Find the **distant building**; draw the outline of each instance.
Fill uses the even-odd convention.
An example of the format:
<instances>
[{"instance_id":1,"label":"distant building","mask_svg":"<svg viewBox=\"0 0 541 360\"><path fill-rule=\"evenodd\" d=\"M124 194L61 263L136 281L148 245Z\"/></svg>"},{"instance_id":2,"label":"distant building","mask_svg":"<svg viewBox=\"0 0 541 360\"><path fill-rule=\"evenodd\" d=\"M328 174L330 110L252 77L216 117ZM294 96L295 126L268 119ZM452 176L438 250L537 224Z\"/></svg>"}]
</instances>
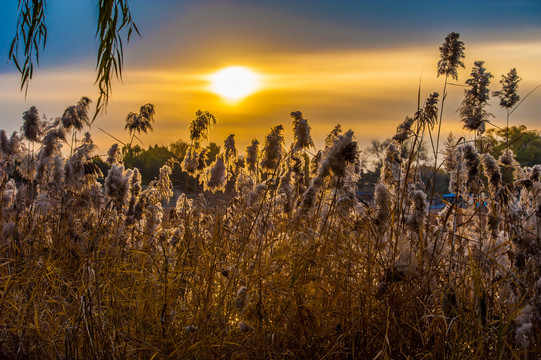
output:
<instances>
[{"instance_id":1,"label":"distant building","mask_svg":"<svg viewBox=\"0 0 541 360\"><path fill-rule=\"evenodd\" d=\"M368 204L370 204L373 202L374 198L374 196L373 192L363 191L358 191L356 194L357 199L358 199Z\"/></svg>"}]
</instances>

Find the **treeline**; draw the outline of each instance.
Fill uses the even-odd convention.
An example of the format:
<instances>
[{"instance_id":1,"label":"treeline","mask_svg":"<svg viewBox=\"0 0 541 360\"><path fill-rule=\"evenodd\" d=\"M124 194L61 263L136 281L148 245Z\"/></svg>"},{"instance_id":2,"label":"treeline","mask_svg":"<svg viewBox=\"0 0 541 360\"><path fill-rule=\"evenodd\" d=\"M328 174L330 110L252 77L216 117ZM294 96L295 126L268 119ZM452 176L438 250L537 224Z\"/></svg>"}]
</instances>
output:
<instances>
[{"instance_id":1,"label":"treeline","mask_svg":"<svg viewBox=\"0 0 541 360\"><path fill-rule=\"evenodd\" d=\"M143 184L147 184L158 177L160 167L170 161L172 170L171 180L174 186L189 192L201 191L202 187L195 179L182 170L179 164L185 157L189 144L181 139L169 145L153 145L145 149L138 145L123 149L123 161L126 168L138 168L141 174ZM541 162L541 132L537 130L530 130L524 125L510 126L508 134L504 129L491 128L487 131L483 139L484 145L488 147L490 154L496 158L500 157L508 144L516 156L517 161L523 166L532 166ZM381 176L381 172L385 150L392 140L390 138L382 141L374 140L363 152L364 165L368 165L363 168L358 184L359 192L372 193ZM425 144L420 153L420 161L419 168L422 180L425 184L431 181L432 169L429 160L428 151ZM435 181L435 192L439 194L448 193L449 176L442 168L436 172ZM211 141L206 148L208 150L206 162L208 166L216 160L216 156L220 153L221 146ZM94 160L103 173L106 174L110 166L98 156ZM409 154L405 150L401 156L406 159ZM447 142L458 141L453 136ZM502 176L507 176L505 171Z\"/></svg>"},{"instance_id":2,"label":"treeline","mask_svg":"<svg viewBox=\"0 0 541 360\"><path fill-rule=\"evenodd\" d=\"M172 170L171 180L174 186L189 192L194 192L202 189L195 179L182 170L179 164L185 156L189 144L180 139L169 145L152 145L145 149L138 145L129 148L125 147L122 152L123 162L126 168L135 168L139 169L142 179L142 183L147 185L153 180L159 177L159 171L163 164L170 163ZM215 160L217 155L220 151L220 146L213 142L207 146L208 151L207 166ZM101 157L95 157L94 160L103 174L106 174L110 167Z\"/></svg>"}]
</instances>

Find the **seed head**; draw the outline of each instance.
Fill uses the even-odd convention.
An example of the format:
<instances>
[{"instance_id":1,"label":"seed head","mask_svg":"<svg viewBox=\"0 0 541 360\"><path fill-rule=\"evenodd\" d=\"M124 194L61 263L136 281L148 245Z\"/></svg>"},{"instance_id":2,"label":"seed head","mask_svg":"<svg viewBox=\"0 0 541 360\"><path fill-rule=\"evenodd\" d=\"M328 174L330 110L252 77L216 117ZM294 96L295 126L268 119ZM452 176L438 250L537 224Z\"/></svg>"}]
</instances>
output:
<instances>
[{"instance_id":1,"label":"seed head","mask_svg":"<svg viewBox=\"0 0 541 360\"><path fill-rule=\"evenodd\" d=\"M106 162L111 165L119 163L122 161L122 154L118 144L114 143L110 148L107 153L107 157Z\"/></svg>"},{"instance_id":2,"label":"seed head","mask_svg":"<svg viewBox=\"0 0 541 360\"><path fill-rule=\"evenodd\" d=\"M34 201L33 204L35 208L38 213L44 216L47 215L52 205L46 193L44 192L43 192L39 194L38 195Z\"/></svg>"},{"instance_id":3,"label":"seed head","mask_svg":"<svg viewBox=\"0 0 541 360\"><path fill-rule=\"evenodd\" d=\"M438 108L437 106L439 94L437 92L433 92L426 100L424 109L422 111L419 116L419 122L424 126L428 126L431 130L437 122Z\"/></svg>"},{"instance_id":4,"label":"seed head","mask_svg":"<svg viewBox=\"0 0 541 360\"><path fill-rule=\"evenodd\" d=\"M260 163L260 165L263 171L270 172L274 171L277 167L281 158L285 152L283 130L283 125L278 125L273 127L272 127L269 133L265 138L264 146L262 152L262 157Z\"/></svg>"},{"instance_id":5,"label":"seed head","mask_svg":"<svg viewBox=\"0 0 541 360\"><path fill-rule=\"evenodd\" d=\"M357 143L354 139L354 135L352 130L348 130L345 135L339 135L335 137L332 145L326 148L322 156L322 158L318 168L318 173L315 182L321 181L331 174L339 178L345 177L348 166L352 165L356 166L359 160L358 158L359 152Z\"/></svg>"},{"instance_id":6,"label":"seed head","mask_svg":"<svg viewBox=\"0 0 541 360\"><path fill-rule=\"evenodd\" d=\"M483 61L476 61L472 69L471 76L466 82L468 88L464 90L464 99L459 109L459 112L465 128L472 131L476 131L480 134L484 133L485 127L485 122L488 121L488 117L493 115L485 111L485 107L488 103L490 92L488 87L493 76L483 67L484 63Z\"/></svg>"},{"instance_id":7,"label":"seed head","mask_svg":"<svg viewBox=\"0 0 541 360\"><path fill-rule=\"evenodd\" d=\"M89 109L90 99L86 97L82 97L76 105L66 108L63 115L61 119L62 125L65 129L69 131L73 126L77 131L81 131L85 125L90 125L88 113Z\"/></svg>"},{"instance_id":8,"label":"seed head","mask_svg":"<svg viewBox=\"0 0 541 360\"><path fill-rule=\"evenodd\" d=\"M408 116L397 128L397 131L393 138L398 144L402 144L403 143L410 137L411 129L412 126L414 122L414 119Z\"/></svg>"},{"instance_id":9,"label":"seed head","mask_svg":"<svg viewBox=\"0 0 541 360\"><path fill-rule=\"evenodd\" d=\"M38 110L34 105L31 108L23 113L23 120L22 133L28 140L36 142L40 141L40 137L42 133L42 123L39 117Z\"/></svg>"},{"instance_id":10,"label":"seed head","mask_svg":"<svg viewBox=\"0 0 541 360\"><path fill-rule=\"evenodd\" d=\"M207 162L208 156L207 156L210 150L207 148L201 148L196 150L197 164L195 170L195 172L197 175L202 173L207 167Z\"/></svg>"},{"instance_id":11,"label":"seed head","mask_svg":"<svg viewBox=\"0 0 541 360\"><path fill-rule=\"evenodd\" d=\"M375 219L374 223L379 227L383 227L387 224L390 219L391 210L390 209L390 199L389 194L385 186L381 183L376 185L375 190L374 196L374 200L376 207L376 212Z\"/></svg>"},{"instance_id":12,"label":"seed head","mask_svg":"<svg viewBox=\"0 0 541 360\"><path fill-rule=\"evenodd\" d=\"M503 108L510 109L520 100L520 96L517 94L518 84L522 79L518 76L515 68L512 68L507 75L502 75L502 79L499 81L502 85L502 89L493 93L493 96L500 97L500 106Z\"/></svg>"},{"instance_id":13,"label":"seed head","mask_svg":"<svg viewBox=\"0 0 541 360\"><path fill-rule=\"evenodd\" d=\"M391 185L395 184L400 178L401 162L400 154L394 142L391 142L388 146L385 152L385 157L383 163L383 167L381 173L381 177L382 181L386 184Z\"/></svg>"},{"instance_id":14,"label":"seed head","mask_svg":"<svg viewBox=\"0 0 541 360\"><path fill-rule=\"evenodd\" d=\"M327 148L333 145L335 139L342 133L342 129L340 124L337 124L331 131L327 136L325 140L325 148Z\"/></svg>"},{"instance_id":15,"label":"seed head","mask_svg":"<svg viewBox=\"0 0 541 360\"><path fill-rule=\"evenodd\" d=\"M15 131L8 140L5 130L0 130L0 154L6 157L10 157L18 155L21 149L21 140Z\"/></svg>"},{"instance_id":16,"label":"seed head","mask_svg":"<svg viewBox=\"0 0 541 360\"><path fill-rule=\"evenodd\" d=\"M229 171L234 171L236 168L237 154L237 150L234 137L235 136L234 134L230 134L226 139L224 142L224 160L226 164Z\"/></svg>"},{"instance_id":17,"label":"seed head","mask_svg":"<svg viewBox=\"0 0 541 360\"><path fill-rule=\"evenodd\" d=\"M489 183L489 189L494 196L498 191L500 187L501 181L501 174L500 169L497 164L493 156L487 153L482 154L482 158L484 167L484 171L485 175L488 179Z\"/></svg>"},{"instance_id":18,"label":"seed head","mask_svg":"<svg viewBox=\"0 0 541 360\"><path fill-rule=\"evenodd\" d=\"M479 166L480 162L478 153L471 143L463 145L462 149L463 155L464 165L466 169L467 175L467 184L469 192L473 190L478 186L480 181L479 174Z\"/></svg>"},{"instance_id":19,"label":"seed head","mask_svg":"<svg viewBox=\"0 0 541 360\"><path fill-rule=\"evenodd\" d=\"M290 114L293 120L293 127L294 141L293 150L298 151L314 147L314 144L310 132L311 132L311 128L307 120L303 118L301 111L295 111Z\"/></svg>"},{"instance_id":20,"label":"seed head","mask_svg":"<svg viewBox=\"0 0 541 360\"><path fill-rule=\"evenodd\" d=\"M42 141L43 146L40 152L40 157L49 157L60 153L60 150L62 146L61 142L66 140L65 136L66 136L64 128L53 128L47 132Z\"/></svg>"},{"instance_id":21,"label":"seed head","mask_svg":"<svg viewBox=\"0 0 541 360\"><path fill-rule=\"evenodd\" d=\"M412 198L412 205L411 214L407 220L407 222L410 228L414 233L418 233L422 227L424 223L427 213L426 195L422 190L418 190L413 193Z\"/></svg>"},{"instance_id":22,"label":"seed head","mask_svg":"<svg viewBox=\"0 0 541 360\"><path fill-rule=\"evenodd\" d=\"M197 151L195 147L194 146L190 146L187 150L184 158L181 164L181 169L190 175L194 177L197 172L198 166L199 164Z\"/></svg>"},{"instance_id":23,"label":"seed head","mask_svg":"<svg viewBox=\"0 0 541 360\"><path fill-rule=\"evenodd\" d=\"M10 179L6 184L4 190L2 194L2 204L4 208L9 208L14 202L16 198L17 194L17 188L14 180Z\"/></svg>"},{"instance_id":24,"label":"seed head","mask_svg":"<svg viewBox=\"0 0 541 360\"><path fill-rule=\"evenodd\" d=\"M172 174L172 170L170 166L164 164L159 171L159 176L158 180L155 185L160 201L164 200L168 201L173 196L172 183L170 179L170 175Z\"/></svg>"},{"instance_id":25,"label":"seed head","mask_svg":"<svg viewBox=\"0 0 541 360\"><path fill-rule=\"evenodd\" d=\"M463 42L459 40L460 34L453 32L446 37L444 42L440 48L440 59L438 62L438 77L441 75L451 76L453 79L458 80L457 68L460 67L464 68L465 66L461 59L465 58L464 53L465 46Z\"/></svg>"},{"instance_id":26,"label":"seed head","mask_svg":"<svg viewBox=\"0 0 541 360\"><path fill-rule=\"evenodd\" d=\"M227 171L223 157L223 153L217 156L215 162L201 175L200 182L204 185L204 190L210 191L214 193L217 191L224 191L227 183Z\"/></svg>"},{"instance_id":27,"label":"seed head","mask_svg":"<svg viewBox=\"0 0 541 360\"><path fill-rule=\"evenodd\" d=\"M190 132L190 138L195 146L199 146L201 142L208 138L208 134L210 130L217 122L216 118L210 113L210 112L206 111L196 110L195 117L192 121L189 128Z\"/></svg>"},{"instance_id":28,"label":"seed head","mask_svg":"<svg viewBox=\"0 0 541 360\"><path fill-rule=\"evenodd\" d=\"M257 163L259 155L259 142L256 138L252 139L252 140L250 145L248 145L245 151L245 162L247 170L251 173L255 173L257 169Z\"/></svg>"},{"instance_id":29,"label":"seed head","mask_svg":"<svg viewBox=\"0 0 541 360\"><path fill-rule=\"evenodd\" d=\"M150 104L146 104L141 106L139 114L131 112L127 115L125 129L129 130L130 134L137 132L139 134L148 132L153 130L152 125L154 121L155 109L154 105Z\"/></svg>"},{"instance_id":30,"label":"seed head","mask_svg":"<svg viewBox=\"0 0 541 360\"><path fill-rule=\"evenodd\" d=\"M515 159L515 156L512 150L507 148L508 149L504 149L502 155L499 157L498 162L500 165L507 166L512 166L516 164L518 164Z\"/></svg>"},{"instance_id":31,"label":"seed head","mask_svg":"<svg viewBox=\"0 0 541 360\"><path fill-rule=\"evenodd\" d=\"M317 175L319 166L320 163L322 158L322 154L323 154L321 150L319 150L317 154L311 159L310 164L310 175L313 177Z\"/></svg>"},{"instance_id":32,"label":"seed head","mask_svg":"<svg viewBox=\"0 0 541 360\"><path fill-rule=\"evenodd\" d=\"M109 170L107 175L105 179L105 185L106 195L111 199L115 200L117 208L120 211L128 199L130 186L130 181L132 174L132 170L124 171L123 165L113 164Z\"/></svg>"}]
</instances>

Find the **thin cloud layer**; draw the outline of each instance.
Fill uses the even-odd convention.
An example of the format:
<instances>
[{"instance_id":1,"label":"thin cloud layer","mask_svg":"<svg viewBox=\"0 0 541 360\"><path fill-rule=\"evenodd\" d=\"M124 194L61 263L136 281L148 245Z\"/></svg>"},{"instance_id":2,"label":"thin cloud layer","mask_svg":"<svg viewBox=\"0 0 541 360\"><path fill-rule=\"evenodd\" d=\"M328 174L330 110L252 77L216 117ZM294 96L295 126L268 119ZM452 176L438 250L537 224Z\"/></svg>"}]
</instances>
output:
<instances>
[{"instance_id":1,"label":"thin cloud layer","mask_svg":"<svg viewBox=\"0 0 541 360\"><path fill-rule=\"evenodd\" d=\"M439 49L445 35L456 30L466 45L466 68L459 73L459 82L464 83L475 60L484 60L487 68L495 76L490 89L498 89L500 76L514 66L523 79L518 92L525 94L541 82L540 4L534 0L510 4L505 1L477 2L468 6L472 11L465 11L460 2L409 3L407 9L403 3L348 2L336 7L335 2L310 1L311 6L302 2L177 2L163 0L151 7L148 2L132 2L134 14L144 38L134 40L125 52L126 65L123 84L116 81L107 114L97 118L97 125L118 136L122 137L125 115L150 101L157 106L155 132L143 138L144 144L169 143L180 138L187 139L187 128L197 108L211 111L220 122L211 134L211 141L221 142L228 134L235 131L239 148L244 148L254 135L262 138L270 126L283 122L288 130L290 111L299 110L310 120L315 142L321 144L326 134L338 122L345 128L353 128L361 144L367 144L371 138L383 138L394 131L396 125L417 109L417 90L421 80L421 97L442 89L442 79L435 76ZM84 95L97 99L92 46L74 43L73 39L87 28L92 35L85 35L82 44L94 34L89 25L93 9L88 4L79 6L70 3L65 9L52 4L50 9L51 30L43 68L38 69L29 89L28 97L19 92L19 75L5 64L0 68L0 105L4 111L0 116L3 126L8 130L18 130L22 112L35 104L47 116L59 116L66 107ZM244 65L261 74L264 80L262 89L233 106L209 91L206 77L226 65ZM540 93L535 93L513 114L512 122L538 128ZM446 104L444 131L462 132L456 111L461 102L462 88L452 86ZM62 13L80 9L81 25L62 38L62 24L57 21ZM96 142L105 150L111 139L96 133ZM502 113L495 102L490 111L497 115L493 122L501 121ZM483 17L474 18L475 9L482 9ZM70 17L69 24L77 21Z\"/></svg>"}]
</instances>

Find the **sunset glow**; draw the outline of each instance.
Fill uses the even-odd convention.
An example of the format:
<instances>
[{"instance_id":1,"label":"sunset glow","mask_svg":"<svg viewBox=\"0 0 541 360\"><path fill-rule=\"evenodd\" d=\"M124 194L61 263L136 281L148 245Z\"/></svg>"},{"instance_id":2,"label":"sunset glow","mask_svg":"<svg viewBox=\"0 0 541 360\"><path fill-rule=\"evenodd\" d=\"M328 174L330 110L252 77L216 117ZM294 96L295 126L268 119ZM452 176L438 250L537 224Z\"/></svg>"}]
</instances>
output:
<instances>
[{"instance_id":1,"label":"sunset glow","mask_svg":"<svg viewBox=\"0 0 541 360\"><path fill-rule=\"evenodd\" d=\"M229 101L238 101L254 93L260 87L260 76L248 68L240 66L231 66L220 70L214 74L209 78L211 91L219 95Z\"/></svg>"},{"instance_id":2,"label":"sunset glow","mask_svg":"<svg viewBox=\"0 0 541 360\"><path fill-rule=\"evenodd\" d=\"M138 25L144 36L131 42L126 51L122 82L113 82L114 92L106 112L100 113L94 123L125 143L124 120L128 113L149 102L156 106L156 125L153 132L145 135L138 145L169 144L180 139L187 140L189 123L197 109L207 109L217 117L218 124L209 135L209 141L219 144L233 131L240 149L244 149L254 137L262 138L271 126L281 124L286 127L285 136L289 140L291 136L289 112L299 110L309 119L315 144L321 147L330 130L339 122L344 129L353 129L361 149L368 147L373 139L383 140L395 131L398 124L417 110L419 87L422 101L434 91L442 92L444 79L436 74L440 46L445 35L451 31L459 32L466 45L465 68L458 68L458 79L448 86L441 131L468 138L471 134L464 130L457 111L463 98L464 85L470 74L474 61L484 60L488 71L493 75L490 91L499 90L501 76L514 67L522 79L518 91L523 98L541 82L539 20L529 18L539 13L537 5L522 4L523 10L513 6L513 22L507 21L502 29L502 16L509 20L508 12L499 12L494 2L475 3L486 10L484 18L461 19L456 3L450 9L444 2L436 4L446 21L422 25L402 15L411 11L417 14L435 10L416 3L390 8L375 2L351 2L337 6L332 2L311 2L312 13L301 12L303 2L251 2L249 6L238 0L193 2L194 6L185 7L183 2L156 1L161 6L152 6L147 2L133 1L133 10L149 16L137 16ZM20 75L12 62L0 62L0 94L1 120L6 132L20 131L22 112L35 105L43 115L55 118L82 96L88 96L96 104L98 92L95 86L95 55L90 45L94 44L93 3L89 2L68 2L62 6L52 1L48 12L63 19L72 19L61 14L87 14L85 22L50 21L50 34L40 65L26 93L20 91ZM511 122L538 129L541 91L537 90L530 95L512 115ZM10 35L16 26L16 2L2 2L0 29ZM490 96L492 122L502 128L506 123L506 112L498 106L498 98ZM97 130L92 136L103 154L110 145L111 137ZM389 26L380 32L381 24L397 24L397 18L411 23L407 31ZM503 32L479 32L475 27L481 19L486 29L495 27ZM0 44L6 58L11 37L7 35ZM56 34L78 34L69 39ZM199 24L210 24L202 29Z\"/></svg>"},{"instance_id":3,"label":"sunset glow","mask_svg":"<svg viewBox=\"0 0 541 360\"><path fill-rule=\"evenodd\" d=\"M290 0L96 0L74 1L21 0L0 2L0 221L0 351L5 359L82 358L291 358L373 359L380 358L534 359L541 348L541 82L541 0L372 1Z\"/></svg>"}]
</instances>

